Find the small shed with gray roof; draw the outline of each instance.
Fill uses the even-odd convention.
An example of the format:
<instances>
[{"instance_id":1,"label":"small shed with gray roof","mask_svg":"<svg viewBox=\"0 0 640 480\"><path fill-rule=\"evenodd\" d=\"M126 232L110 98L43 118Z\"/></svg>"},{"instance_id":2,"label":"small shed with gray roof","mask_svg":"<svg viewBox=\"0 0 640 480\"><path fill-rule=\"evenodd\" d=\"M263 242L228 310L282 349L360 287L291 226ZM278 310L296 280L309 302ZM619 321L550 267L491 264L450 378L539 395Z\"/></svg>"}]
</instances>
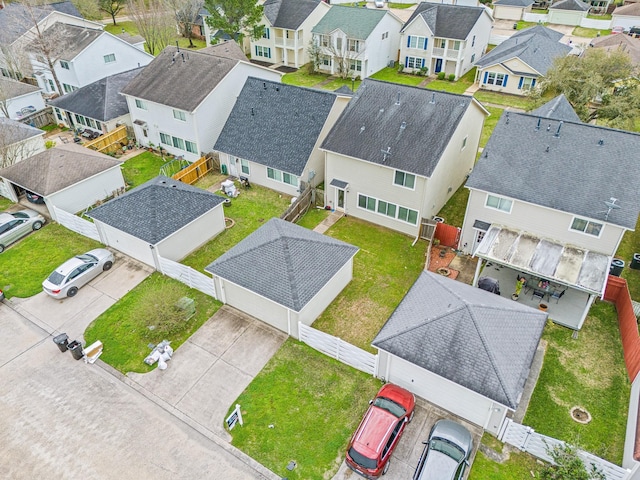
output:
<instances>
[{"instance_id":1,"label":"small shed with gray roof","mask_svg":"<svg viewBox=\"0 0 640 480\"><path fill-rule=\"evenodd\" d=\"M522 20L524 13L531 13L532 7L534 3L534 0L497 0L493 2L493 15L494 19L510 20L517 21Z\"/></svg>"},{"instance_id":2,"label":"small shed with gray roof","mask_svg":"<svg viewBox=\"0 0 640 480\"><path fill-rule=\"evenodd\" d=\"M298 339L298 321L310 326L351 280L353 271L353 258L358 251L357 247L279 219L273 218L205 268L213 277L217 296L220 300L281 330Z\"/></svg>"},{"instance_id":3,"label":"small shed with gray roof","mask_svg":"<svg viewBox=\"0 0 640 480\"><path fill-rule=\"evenodd\" d=\"M22 201L26 192L34 193L43 198L51 217L56 220L54 207L72 213L81 211L101 200L107 198L124 189L125 184L120 167L122 162L104 154L73 144L66 144L48 149L10 166L0 170L0 177L4 183L4 191L0 193L14 201Z\"/></svg>"},{"instance_id":4,"label":"small shed with gray roof","mask_svg":"<svg viewBox=\"0 0 640 480\"><path fill-rule=\"evenodd\" d=\"M175 261L180 260L224 230L225 224L223 208L224 198L202 189L194 187L164 176L159 176L111 200L87 213L89 217L93 218L102 242L152 267L159 268L159 257Z\"/></svg>"},{"instance_id":5,"label":"small shed with gray roof","mask_svg":"<svg viewBox=\"0 0 640 480\"><path fill-rule=\"evenodd\" d=\"M552 24L571 25L580 25L582 19L586 19L590 9L592 8L590 4L579 0L562 0L555 3L549 7L548 22Z\"/></svg>"},{"instance_id":6,"label":"small shed with gray roof","mask_svg":"<svg viewBox=\"0 0 640 480\"><path fill-rule=\"evenodd\" d=\"M474 287L431 272L423 272L377 335L371 344L379 350L378 377L408 389L417 395L451 412L496 434L507 413L515 411L520 403L547 317L546 313Z\"/></svg>"},{"instance_id":7,"label":"small shed with gray roof","mask_svg":"<svg viewBox=\"0 0 640 480\"><path fill-rule=\"evenodd\" d=\"M41 91L38 87L11 79L0 75L0 97L2 104L0 107L0 117L6 117L18 120L30 114L45 108L44 100L42 96Z\"/></svg>"},{"instance_id":8,"label":"small shed with gray roof","mask_svg":"<svg viewBox=\"0 0 640 480\"><path fill-rule=\"evenodd\" d=\"M44 136L45 132L42 130L9 118L0 116L0 167L11 165L45 150ZM5 194L0 191L0 194Z\"/></svg>"}]
</instances>

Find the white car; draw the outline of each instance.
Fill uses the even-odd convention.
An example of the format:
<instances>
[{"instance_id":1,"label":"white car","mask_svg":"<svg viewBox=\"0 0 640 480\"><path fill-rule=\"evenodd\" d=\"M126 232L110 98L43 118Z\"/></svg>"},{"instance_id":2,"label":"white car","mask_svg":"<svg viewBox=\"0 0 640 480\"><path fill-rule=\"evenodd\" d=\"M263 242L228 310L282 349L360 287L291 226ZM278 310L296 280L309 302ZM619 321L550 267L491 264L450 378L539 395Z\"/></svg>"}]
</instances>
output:
<instances>
[{"instance_id":1,"label":"white car","mask_svg":"<svg viewBox=\"0 0 640 480\"><path fill-rule=\"evenodd\" d=\"M26 209L12 213L0 213L0 254L4 251L6 247L32 232L38 230L44 225L45 221L44 217L37 212L33 210Z\"/></svg>"},{"instance_id":2,"label":"white car","mask_svg":"<svg viewBox=\"0 0 640 480\"><path fill-rule=\"evenodd\" d=\"M109 251L105 249L94 249L84 254L76 256L68 260L55 270L42 284L44 292L55 298L71 297L75 296L80 288L103 272L108 270L112 267L115 260L114 255Z\"/></svg>"},{"instance_id":3,"label":"white car","mask_svg":"<svg viewBox=\"0 0 640 480\"><path fill-rule=\"evenodd\" d=\"M374 0L374 4L376 8L383 8L385 4L385 1L383 0Z\"/></svg>"}]
</instances>

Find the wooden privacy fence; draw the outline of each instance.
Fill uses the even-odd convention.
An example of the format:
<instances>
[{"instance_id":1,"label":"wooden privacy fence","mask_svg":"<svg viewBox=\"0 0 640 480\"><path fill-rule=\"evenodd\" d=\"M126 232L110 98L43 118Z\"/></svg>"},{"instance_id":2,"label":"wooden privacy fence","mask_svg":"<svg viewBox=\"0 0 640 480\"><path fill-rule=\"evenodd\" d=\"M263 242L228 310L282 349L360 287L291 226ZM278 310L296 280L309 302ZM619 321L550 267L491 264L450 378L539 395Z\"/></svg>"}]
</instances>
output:
<instances>
[{"instance_id":1,"label":"wooden privacy fence","mask_svg":"<svg viewBox=\"0 0 640 480\"><path fill-rule=\"evenodd\" d=\"M300 195L292 205L282 214L280 218L284 220L292 223L296 223L307 211L311 205L312 201L312 188L308 186Z\"/></svg>"},{"instance_id":2,"label":"wooden privacy fence","mask_svg":"<svg viewBox=\"0 0 640 480\"><path fill-rule=\"evenodd\" d=\"M46 107L46 108L30 114L20 118L19 122L33 126L37 128L41 128L46 125L54 123L54 118L53 111L52 107Z\"/></svg>"},{"instance_id":3,"label":"wooden privacy fence","mask_svg":"<svg viewBox=\"0 0 640 480\"><path fill-rule=\"evenodd\" d=\"M111 132L103 135L92 141L85 143L84 147L92 149L102 153L111 153L116 151L121 148L122 144L127 144L127 127L123 124Z\"/></svg>"},{"instance_id":4,"label":"wooden privacy fence","mask_svg":"<svg viewBox=\"0 0 640 480\"><path fill-rule=\"evenodd\" d=\"M201 158L173 175L172 178L191 185L204 176L210 171L212 170L212 164L211 160L205 157L201 157Z\"/></svg>"}]
</instances>

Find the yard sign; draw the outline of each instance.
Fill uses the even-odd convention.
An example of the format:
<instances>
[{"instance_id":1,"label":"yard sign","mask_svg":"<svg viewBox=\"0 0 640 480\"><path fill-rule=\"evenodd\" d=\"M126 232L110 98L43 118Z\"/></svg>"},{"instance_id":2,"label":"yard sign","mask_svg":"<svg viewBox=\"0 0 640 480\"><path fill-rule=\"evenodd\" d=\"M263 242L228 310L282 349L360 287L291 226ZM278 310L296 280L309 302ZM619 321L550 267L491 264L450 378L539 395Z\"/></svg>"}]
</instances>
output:
<instances>
[{"instance_id":1,"label":"yard sign","mask_svg":"<svg viewBox=\"0 0 640 480\"><path fill-rule=\"evenodd\" d=\"M239 423L242 427L243 423L242 415L241 413L239 404L236 404L236 406L234 410L231 414L226 420L227 425L230 431L231 430L232 430L236 424L237 423Z\"/></svg>"}]
</instances>

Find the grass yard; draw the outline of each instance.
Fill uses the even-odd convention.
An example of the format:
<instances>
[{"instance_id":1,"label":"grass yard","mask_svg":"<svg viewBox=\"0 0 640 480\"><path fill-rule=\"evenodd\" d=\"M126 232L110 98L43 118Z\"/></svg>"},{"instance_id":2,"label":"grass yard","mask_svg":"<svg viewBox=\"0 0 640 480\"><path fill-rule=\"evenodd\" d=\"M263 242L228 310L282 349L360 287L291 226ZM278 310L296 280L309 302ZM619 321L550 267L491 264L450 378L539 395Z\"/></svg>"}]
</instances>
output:
<instances>
[{"instance_id":1,"label":"grass yard","mask_svg":"<svg viewBox=\"0 0 640 480\"><path fill-rule=\"evenodd\" d=\"M529 22L521 20L517 22L517 30L520 30L532 27L538 25L538 23L536 22ZM544 25L548 25L545 23L541 24Z\"/></svg>"},{"instance_id":2,"label":"grass yard","mask_svg":"<svg viewBox=\"0 0 640 480\"><path fill-rule=\"evenodd\" d=\"M210 296L188 287L182 283L156 272L142 282L90 324L83 334L88 345L99 339L105 346L101 359L123 373L130 372L146 373L156 367L143 363L144 358L151 352L149 343L156 344L165 339L170 340L172 348L176 349L182 344L204 323L218 310L221 304ZM180 298L185 296L195 300L196 314L188 320L181 319L167 322L164 328L159 322L162 317L159 313L165 308L171 308ZM150 326L158 327L151 331Z\"/></svg>"},{"instance_id":3,"label":"grass yard","mask_svg":"<svg viewBox=\"0 0 640 480\"><path fill-rule=\"evenodd\" d=\"M71 231L56 223L48 223L40 230L31 234L9 248L0 257L0 287L8 298L13 297L29 297L42 291L42 283L56 267L73 256L101 246L98 242Z\"/></svg>"},{"instance_id":4,"label":"grass yard","mask_svg":"<svg viewBox=\"0 0 640 480\"><path fill-rule=\"evenodd\" d=\"M504 110L498 107L484 106L489 111L491 115L485 118L482 132L479 144L483 148L487 143Z\"/></svg>"},{"instance_id":5,"label":"grass yard","mask_svg":"<svg viewBox=\"0 0 640 480\"><path fill-rule=\"evenodd\" d=\"M409 289L423 269L425 261L426 242L419 242L411 248L413 238L352 217L344 217L327 231L328 235L359 247L360 251L355 255L353 278L349 284L313 324L314 328L327 332L363 349L374 352L370 343Z\"/></svg>"},{"instance_id":6,"label":"grass yard","mask_svg":"<svg viewBox=\"0 0 640 480\"><path fill-rule=\"evenodd\" d=\"M444 218L447 224L460 227L461 229L463 222L469 195L469 190L462 185L448 201L438 214L438 216Z\"/></svg>"},{"instance_id":7,"label":"grass yard","mask_svg":"<svg viewBox=\"0 0 640 480\"><path fill-rule=\"evenodd\" d=\"M279 475L288 479L321 480L333 477L342 462L347 443L371 400L381 385L379 380L332 359L293 339L288 339L235 402L242 406L244 425L231 431L233 445ZM293 460L297 465L293 471L286 470L286 465Z\"/></svg>"},{"instance_id":8,"label":"grass yard","mask_svg":"<svg viewBox=\"0 0 640 480\"><path fill-rule=\"evenodd\" d=\"M139 35L138 29L133 21L126 21L124 22L118 22L115 27L112 22L104 26L104 30L115 35L122 33L123 30L131 35ZM175 46L175 42L178 41L180 48L189 48L189 40L176 34L176 36L168 43ZM194 49L201 49L207 46L205 41L193 38ZM148 52L146 44L144 49Z\"/></svg>"},{"instance_id":9,"label":"grass yard","mask_svg":"<svg viewBox=\"0 0 640 480\"><path fill-rule=\"evenodd\" d=\"M495 462L478 450L469 475L468 480L521 480L533 478L539 467L534 457L528 454L520 452L514 448L509 449L509 457L502 463ZM485 433L482 438L482 443L488 446L497 452L502 453L503 444L489 434Z\"/></svg>"},{"instance_id":10,"label":"grass yard","mask_svg":"<svg viewBox=\"0 0 640 480\"><path fill-rule=\"evenodd\" d=\"M400 9L405 9L413 6L416 4L408 3L399 3L389 2L388 5L389 8Z\"/></svg>"},{"instance_id":11,"label":"grass yard","mask_svg":"<svg viewBox=\"0 0 640 480\"><path fill-rule=\"evenodd\" d=\"M383 81L412 86L416 86L426 79L426 77L403 73L398 73L397 68L387 67L370 76L370 78Z\"/></svg>"},{"instance_id":12,"label":"grass yard","mask_svg":"<svg viewBox=\"0 0 640 480\"><path fill-rule=\"evenodd\" d=\"M308 73L308 68L306 64L295 72L285 74L282 78L282 83L304 87L312 87L324 81L328 80L329 75L318 73Z\"/></svg>"},{"instance_id":13,"label":"grass yard","mask_svg":"<svg viewBox=\"0 0 640 480\"><path fill-rule=\"evenodd\" d=\"M327 218L330 212L329 210L317 208L313 208L308 210L305 214L296 224L305 228L313 229L317 226L326 218Z\"/></svg>"},{"instance_id":14,"label":"grass yard","mask_svg":"<svg viewBox=\"0 0 640 480\"><path fill-rule=\"evenodd\" d=\"M268 220L274 217L279 217L289 206L291 197L254 184L251 189L242 189L239 197L232 199L232 204L225 207L225 216L235 221L235 225L228 229L188 256L181 263L190 266L195 269L201 271L213 261L258 228Z\"/></svg>"},{"instance_id":15,"label":"grass yard","mask_svg":"<svg viewBox=\"0 0 640 480\"><path fill-rule=\"evenodd\" d=\"M624 260L626 265L621 276L626 279L632 300L640 301L640 270L634 270L629 268L634 253L640 253L640 217L634 231L628 230L624 235L623 239L616 253L616 256Z\"/></svg>"},{"instance_id":16,"label":"grass yard","mask_svg":"<svg viewBox=\"0 0 640 480\"><path fill-rule=\"evenodd\" d=\"M14 204L12 201L5 197L1 196L0 197L0 211L4 211L5 210Z\"/></svg>"},{"instance_id":17,"label":"grass yard","mask_svg":"<svg viewBox=\"0 0 640 480\"><path fill-rule=\"evenodd\" d=\"M443 91L451 93L462 94L471 86L472 86L475 78L476 68L474 67L468 72L456 81L452 82L445 80L435 80L427 84L426 88L433 90Z\"/></svg>"},{"instance_id":18,"label":"grass yard","mask_svg":"<svg viewBox=\"0 0 640 480\"><path fill-rule=\"evenodd\" d=\"M595 38L599 36L605 36L611 34L611 30L604 30L594 29L576 26L571 35L588 38Z\"/></svg>"},{"instance_id":19,"label":"grass yard","mask_svg":"<svg viewBox=\"0 0 640 480\"><path fill-rule=\"evenodd\" d=\"M361 83L361 80L357 80L353 83L351 79L344 79L338 78L333 80L328 83L321 86L321 88L327 90L334 91L343 86L345 86L354 92L356 91Z\"/></svg>"},{"instance_id":20,"label":"grass yard","mask_svg":"<svg viewBox=\"0 0 640 480\"><path fill-rule=\"evenodd\" d=\"M125 181L129 186L134 187L138 186L153 178L154 178L160 174L160 168L168 161L159 156L150 152L144 152L124 162L122 169Z\"/></svg>"},{"instance_id":21,"label":"grass yard","mask_svg":"<svg viewBox=\"0 0 640 480\"><path fill-rule=\"evenodd\" d=\"M521 109L526 111L532 109L532 100L525 96L520 96L484 90L479 90L473 95L477 100L484 104L490 103L499 105L503 105L506 107L511 107Z\"/></svg>"},{"instance_id":22,"label":"grass yard","mask_svg":"<svg viewBox=\"0 0 640 480\"><path fill-rule=\"evenodd\" d=\"M573 331L557 325L547 325L543 337L548 343L542 370L523 423L534 428L537 432L570 442L598 456L620 465L622 460L630 387L625 368L619 335L615 306L604 302L597 302L592 308L577 340L572 338ZM571 419L569 411L573 406L581 406L591 413L592 421L586 425L575 422Z\"/></svg>"}]
</instances>

